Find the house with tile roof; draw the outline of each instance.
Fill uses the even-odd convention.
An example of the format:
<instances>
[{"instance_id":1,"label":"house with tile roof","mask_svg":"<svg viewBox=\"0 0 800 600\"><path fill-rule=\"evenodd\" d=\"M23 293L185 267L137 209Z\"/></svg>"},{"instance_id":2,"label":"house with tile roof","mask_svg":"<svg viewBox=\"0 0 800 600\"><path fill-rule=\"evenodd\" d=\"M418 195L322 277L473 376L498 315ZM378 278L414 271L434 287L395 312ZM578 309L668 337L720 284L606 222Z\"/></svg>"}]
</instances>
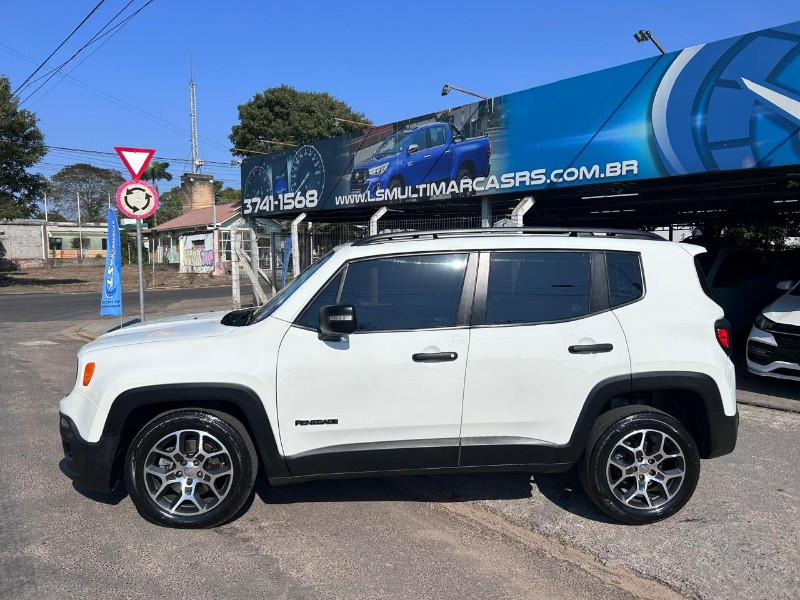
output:
<instances>
[{"instance_id":1,"label":"house with tile roof","mask_svg":"<svg viewBox=\"0 0 800 600\"><path fill-rule=\"evenodd\" d=\"M156 259L160 263L179 264L179 272L210 273L216 275L225 275L230 259L230 232L233 227L248 227L240 212L241 203L216 205L216 222L214 222L214 207L201 208L186 213L150 229L148 233ZM270 219L257 220L260 231L280 231L282 226ZM249 234L245 241L249 246Z\"/></svg>"}]
</instances>

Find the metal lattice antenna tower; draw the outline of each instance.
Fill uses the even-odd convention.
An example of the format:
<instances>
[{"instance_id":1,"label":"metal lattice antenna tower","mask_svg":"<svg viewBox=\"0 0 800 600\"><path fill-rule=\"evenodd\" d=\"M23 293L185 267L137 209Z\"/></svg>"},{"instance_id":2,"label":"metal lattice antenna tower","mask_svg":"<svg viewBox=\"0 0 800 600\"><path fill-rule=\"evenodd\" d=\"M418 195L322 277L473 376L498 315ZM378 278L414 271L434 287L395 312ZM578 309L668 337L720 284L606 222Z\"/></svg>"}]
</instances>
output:
<instances>
[{"instance_id":1,"label":"metal lattice antenna tower","mask_svg":"<svg viewBox=\"0 0 800 600\"><path fill-rule=\"evenodd\" d=\"M191 173L199 173L203 162L199 156L196 111L195 86L193 79L193 69L192 56L190 52L190 79L189 83L190 103L191 137Z\"/></svg>"}]
</instances>

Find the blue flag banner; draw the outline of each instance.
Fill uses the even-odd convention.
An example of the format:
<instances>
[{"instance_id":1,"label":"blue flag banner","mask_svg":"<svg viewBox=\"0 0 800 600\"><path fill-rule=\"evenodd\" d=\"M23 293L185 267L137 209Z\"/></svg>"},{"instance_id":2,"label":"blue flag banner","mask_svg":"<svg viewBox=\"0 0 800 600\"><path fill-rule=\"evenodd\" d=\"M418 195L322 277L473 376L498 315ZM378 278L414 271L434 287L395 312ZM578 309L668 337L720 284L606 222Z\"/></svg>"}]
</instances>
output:
<instances>
[{"instance_id":1,"label":"blue flag banner","mask_svg":"<svg viewBox=\"0 0 800 600\"><path fill-rule=\"evenodd\" d=\"M115 213L109 208L108 215L107 253L103 281L101 303L101 316L118 316L122 314L121 266L120 239L119 227Z\"/></svg>"},{"instance_id":2,"label":"blue flag banner","mask_svg":"<svg viewBox=\"0 0 800 600\"><path fill-rule=\"evenodd\" d=\"M292 237L290 236L284 239L283 260L282 281L281 288L285 287L286 283L289 266L289 262L291 258Z\"/></svg>"}]
</instances>

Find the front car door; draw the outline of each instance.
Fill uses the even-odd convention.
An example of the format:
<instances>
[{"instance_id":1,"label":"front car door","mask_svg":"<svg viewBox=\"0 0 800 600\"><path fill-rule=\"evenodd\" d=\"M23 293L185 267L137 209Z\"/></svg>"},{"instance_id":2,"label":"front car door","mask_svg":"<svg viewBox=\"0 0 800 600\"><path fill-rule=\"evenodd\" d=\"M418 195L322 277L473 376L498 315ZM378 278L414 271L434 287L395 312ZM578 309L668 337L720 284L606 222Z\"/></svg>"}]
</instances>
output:
<instances>
[{"instance_id":1,"label":"front car door","mask_svg":"<svg viewBox=\"0 0 800 600\"><path fill-rule=\"evenodd\" d=\"M284 453L292 475L399 470L457 466L463 390L469 340L468 311L477 269L477 255L462 253L405 255L353 260L335 275L300 315L281 343L277 365L277 390L279 425ZM358 330L339 341L318 340L319 308L336 303L354 305Z\"/></svg>"},{"instance_id":2,"label":"front car door","mask_svg":"<svg viewBox=\"0 0 800 600\"><path fill-rule=\"evenodd\" d=\"M593 387L605 379L630 380L630 359L622 328L609 307L604 252L527 250L482 253L480 263L464 397L461 466L504 464L544 464L551 460L549 452L568 443L582 408Z\"/></svg>"},{"instance_id":3,"label":"front car door","mask_svg":"<svg viewBox=\"0 0 800 600\"><path fill-rule=\"evenodd\" d=\"M429 141L429 128L426 127L415 131L412 135L407 148L406 165L404 177L406 186L416 186L423 182L426 175L432 168L434 164L428 151ZM409 152L413 147L417 147L415 151Z\"/></svg>"}]
</instances>

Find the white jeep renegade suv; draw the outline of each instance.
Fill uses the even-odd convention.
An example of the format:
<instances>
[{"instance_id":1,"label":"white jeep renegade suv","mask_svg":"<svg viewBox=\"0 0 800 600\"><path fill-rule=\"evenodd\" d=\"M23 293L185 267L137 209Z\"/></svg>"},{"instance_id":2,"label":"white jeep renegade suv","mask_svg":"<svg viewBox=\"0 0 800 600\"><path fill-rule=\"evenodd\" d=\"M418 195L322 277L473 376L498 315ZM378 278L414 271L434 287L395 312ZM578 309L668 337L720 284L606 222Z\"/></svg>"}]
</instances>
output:
<instances>
[{"instance_id":1,"label":"white jeep renegade suv","mask_svg":"<svg viewBox=\"0 0 800 600\"><path fill-rule=\"evenodd\" d=\"M738 432L734 369L729 357L731 335L721 309L705 294L694 260L701 247L665 242L653 234L632 231L485 229L377 235L339 248L318 260L265 305L215 317L186 319L127 328L103 336L79 350L77 379L73 391L61 401L62 470L79 484L95 491L109 491L123 473L129 494L142 516L156 523L180 527L209 527L233 518L251 493L260 464L272 485L320 478L475 471L564 472L577 464L587 494L604 512L626 523L647 523L673 515L690 499L698 480L701 460L732 452Z\"/></svg>"}]
</instances>

